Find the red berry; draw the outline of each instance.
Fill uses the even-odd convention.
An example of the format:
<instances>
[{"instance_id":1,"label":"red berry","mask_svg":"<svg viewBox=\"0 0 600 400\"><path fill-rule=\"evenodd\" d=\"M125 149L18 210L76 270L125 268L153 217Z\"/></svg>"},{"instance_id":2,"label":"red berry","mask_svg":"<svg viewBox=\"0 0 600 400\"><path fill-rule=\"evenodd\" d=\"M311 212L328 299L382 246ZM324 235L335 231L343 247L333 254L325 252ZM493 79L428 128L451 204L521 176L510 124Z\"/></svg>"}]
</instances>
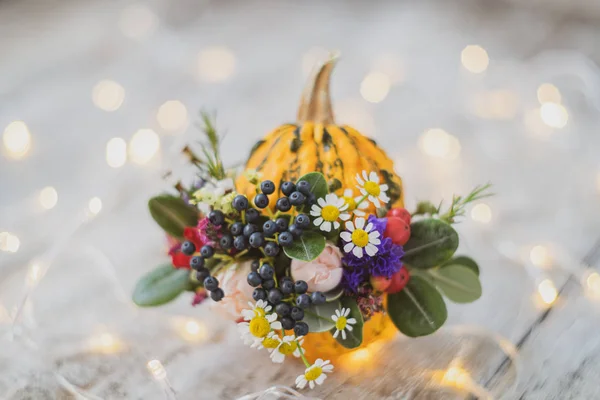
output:
<instances>
[{"instance_id":1,"label":"red berry","mask_svg":"<svg viewBox=\"0 0 600 400\"><path fill-rule=\"evenodd\" d=\"M409 224L402 219L398 217L388 217L386 229L383 236L391 238L394 244L403 246L409 240L411 232Z\"/></svg>"},{"instance_id":2,"label":"red berry","mask_svg":"<svg viewBox=\"0 0 600 400\"><path fill-rule=\"evenodd\" d=\"M402 208L391 208L393 209L389 210L386 216L389 217L395 217L399 218L403 220L408 224L412 223L411 222L411 215L406 209Z\"/></svg>"},{"instance_id":3,"label":"red berry","mask_svg":"<svg viewBox=\"0 0 600 400\"><path fill-rule=\"evenodd\" d=\"M386 289L390 286L392 282L392 281L391 277L390 279L380 276L376 277L377 276L373 276L369 279L371 284L374 289L381 292L386 291Z\"/></svg>"},{"instance_id":4,"label":"red berry","mask_svg":"<svg viewBox=\"0 0 600 400\"><path fill-rule=\"evenodd\" d=\"M410 279L410 275L408 270L406 267L402 267L398 272L393 275L391 279L391 283L384 292L391 293L396 293L402 290L406 285Z\"/></svg>"}]
</instances>

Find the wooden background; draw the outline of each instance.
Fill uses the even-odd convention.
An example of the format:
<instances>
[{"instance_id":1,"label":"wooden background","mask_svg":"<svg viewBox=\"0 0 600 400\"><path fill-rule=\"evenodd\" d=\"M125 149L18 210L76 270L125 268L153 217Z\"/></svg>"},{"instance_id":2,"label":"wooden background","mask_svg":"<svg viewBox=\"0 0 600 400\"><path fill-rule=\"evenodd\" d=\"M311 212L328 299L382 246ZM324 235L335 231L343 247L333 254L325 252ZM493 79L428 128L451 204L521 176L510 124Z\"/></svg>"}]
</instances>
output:
<instances>
[{"instance_id":1,"label":"wooden background","mask_svg":"<svg viewBox=\"0 0 600 400\"><path fill-rule=\"evenodd\" d=\"M166 170L190 176L177 151L199 134L193 126L175 135L164 132L154 118L159 105L170 99L185 103L193 122L199 108L218 109L218 125L227 133L224 144L227 163L242 161L252 144L277 124L292 120L306 73L325 48L343 53L333 79L334 106L339 121L352 123L387 149L404 179L408 206L425 197L434 201L467 191L477 183L493 182L497 196L489 200L493 220L484 224L468 218L459 226L463 251L474 255L482 266L483 297L473 305L449 305L448 328L429 338L394 341L359 371L336 372L314 395L330 399L427 399L462 398L468 395L435 385L431 371L443 370L456 361L495 397L511 399L600 399L597 379L600 373L599 306L581 284L586 269L599 267L600 138L597 133L600 90L597 66L599 33L593 1L578 9L554 1L555 6L519 8L496 2L405 1L371 2L351 1L313 2L156 0L142 3L94 1L7 1L0 3L0 127L16 119L26 121L32 135L32 149L26 158L16 161L5 155L0 158L0 230L16 233L22 241L18 253L0 253L0 303L9 314L18 299L31 258L51 256L52 266L31 297L24 317L25 333L38 345L35 349L5 340L0 347L0 397L12 399L76 399L59 384L54 372L91 394L106 399L158 399L164 397L144 366L153 357L163 361L179 399L230 399L277 384L292 384L301 367L289 361L283 369L241 344L233 327L207 310L188 307L189 297L160 310L138 310L125 303L137 277L164 259L161 234L144 208L147 198L170 185L161 178ZM161 152L148 164L111 169L105 162L105 145L112 136L128 139L140 128L153 128L160 136ZM570 118L565 128L552 130L530 119L537 106L536 88L546 81L559 86ZM397 79L382 103L372 104L362 100L359 89L364 76L390 58ZM435 159L418 150L421 132L439 126L460 140L460 154L456 159ZM110 114L95 107L91 99L92 87L103 78L119 82L125 90L124 104ZM233 69L217 63L216 74L226 78L216 83L199 72L198 55L214 47L233 53ZM473 75L460 66L460 51L471 43L485 47L491 60L485 74ZM207 326L207 339L197 343L183 340L170 325L177 314L197 318ZM83 345L98 331L110 331L124 343L116 354L98 354ZM554 256L551 266L541 270L519 255L535 244L546 244ZM552 279L561 294L552 307L540 305L536 285L544 278ZM483 330L500 335L518 348L519 372ZM42 213L35 196L47 184L55 187L60 197L56 208ZM102 198L104 207L100 215L84 224L80 213L93 195ZM123 33L145 18L150 18L136 39ZM497 103L488 96L499 91L505 94ZM133 22L122 16L133 9Z\"/></svg>"}]
</instances>

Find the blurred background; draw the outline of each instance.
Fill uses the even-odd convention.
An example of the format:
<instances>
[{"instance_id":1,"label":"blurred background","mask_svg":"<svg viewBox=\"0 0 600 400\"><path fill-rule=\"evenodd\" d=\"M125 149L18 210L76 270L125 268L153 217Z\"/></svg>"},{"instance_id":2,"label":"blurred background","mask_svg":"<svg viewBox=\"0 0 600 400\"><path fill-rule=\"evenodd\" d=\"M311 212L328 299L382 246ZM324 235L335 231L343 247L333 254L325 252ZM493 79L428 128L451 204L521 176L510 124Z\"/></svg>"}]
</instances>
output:
<instances>
[{"instance_id":1,"label":"blurred background","mask_svg":"<svg viewBox=\"0 0 600 400\"><path fill-rule=\"evenodd\" d=\"M600 2L591 0L423 1L199 1L195 0L113 1L1 0L0 6L0 299L7 321L28 302L36 344L48 343L51 338L80 343L100 332L100 347L118 359L88 358L88 351L43 348L44 364L35 377L4 364L0 390L12 398L69 398L64 383L56 384L55 370L73 382L102 398L162 398L151 381L143 384L146 372L125 378L135 365L144 369L148 358L168 359L178 373L172 380L182 399L211 383L205 398L230 398L283 381L274 366L257 381L240 367L224 380L206 371L206 361L193 361L210 353L226 369L236 357L251 358L226 324L207 335L209 344L204 345L207 312L189 307L189 298L163 312L117 311L126 301L137 277L164 259L164 240L146 210L146 199L193 175L180 152L184 145L200 138L198 111L215 111L228 165L242 163L253 143L281 123L293 121L303 85L315 65L336 50L341 56L331 82L336 121L352 125L379 143L393 159L404 181L408 208L422 198L436 202L470 190L475 184L493 182L496 195L471 209L460 227L463 249L475 255L481 265L484 296L472 305L450 308L450 323L475 325L497 333L518 348L524 366L508 398L595 398L598 389L589 381L600 372L600 341L595 333L598 321L600 208L600 136L597 129L600 119ZM490 383L501 364L501 359L477 379ZM196 319L166 327L165 319L182 314ZM134 358L116 332L142 348ZM150 337L143 327L151 321L165 326ZM226 357L223 343L234 343L235 356ZM19 298L23 283L36 294ZM114 361L109 372L100 366ZM134 314L137 330L129 328Z\"/></svg>"}]
</instances>

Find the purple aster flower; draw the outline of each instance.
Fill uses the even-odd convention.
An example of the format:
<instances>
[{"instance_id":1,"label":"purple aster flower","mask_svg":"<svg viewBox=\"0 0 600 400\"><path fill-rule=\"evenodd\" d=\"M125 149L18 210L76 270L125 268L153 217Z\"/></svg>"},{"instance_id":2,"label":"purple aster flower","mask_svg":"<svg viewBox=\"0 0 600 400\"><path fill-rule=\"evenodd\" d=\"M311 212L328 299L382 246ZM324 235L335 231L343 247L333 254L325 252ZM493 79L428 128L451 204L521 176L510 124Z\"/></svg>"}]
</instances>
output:
<instances>
[{"instance_id":1,"label":"purple aster flower","mask_svg":"<svg viewBox=\"0 0 600 400\"><path fill-rule=\"evenodd\" d=\"M368 272L365 268L359 267L354 268L350 267L345 267L342 278L342 286L347 293L353 294L357 294L359 289L362 284L368 281Z\"/></svg>"},{"instance_id":2,"label":"purple aster flower","mask_svg":"<svg viewBox=\"0 0 600 400\"><path fill-rule=\"evenodd\" d=\"M387 226L387 218L378 218L374 215L370 215L368 218L368 223L372 223L377 231L382 235L383 235Z\"/></svg>"},{"instance_id":3,"label":"purple aster flower","mask_svg":"<svg viewBox=\"0 0 600 400\"><path fill-rule=\"evenodd\" d=\"M379 251L371 260L366 266L368 269L370 274L374 276L382 276L389 279L394 274L400 270L403 264L401 260L404 254L402 246L394 244L390 238L384 238L378 247Z\"/></svg>"}]
</instances>

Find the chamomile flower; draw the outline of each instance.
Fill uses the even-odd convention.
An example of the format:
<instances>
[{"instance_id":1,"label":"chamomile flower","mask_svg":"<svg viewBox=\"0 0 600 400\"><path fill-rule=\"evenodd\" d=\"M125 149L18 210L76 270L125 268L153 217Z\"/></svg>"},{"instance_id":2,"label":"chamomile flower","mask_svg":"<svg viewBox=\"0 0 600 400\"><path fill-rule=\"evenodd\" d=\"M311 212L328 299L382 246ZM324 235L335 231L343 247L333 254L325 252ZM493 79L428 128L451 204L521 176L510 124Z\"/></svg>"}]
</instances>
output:
<instances>
[{"instance_id":1,"label":"chamomile flower","mask_svg":"<svg viewBox=\"0 0 600 400\"><path fill-rule=\"evenodd\" d=\"M282 329L281 322L277 321L277 314L273 313L269 314L268 312L272 308L264 301L260 299L254 307L250 302L249 305L254 308L251 310L243 310L242 313L245 321L238 324L238 326L245 344L248 344L254 347L258 346L257 342L262 343L272 330L278 330Z\"/></svg>"},{"instance_id":2,"label":"chamomile flower","mask_svg":"<svg viewBox=\"0 0 600 400\"><path fill-rule=\"evenodd\" d=\"M251 302L247 302L251 309L246 309L242 310L241 314L245 321L249 321L256 316L264 316L271 311L272 307L267 301L263 300L258 300L255 305Z\"/></svg>"},{"instance_id":3,"label":"chamomile flower","mask_svg":"<svg viewBox=\"0 0 600 400\"><path fill-rule=\"evenodd\" d=\"M348 207L343 198L339 198L336 194L331 193L326 195L324 199L320 197L317 201L318 204L313 204L310 213L314 217L318 217L312 222L323 231L330 232L332 228L337 229L341 226L339 220L347 221L351 216L346 211Z\"/></svg>"},{"instance_id":4,"label":"chamomile flower","mask_svg":"<svg viewBox=\"0 0 600 400\"><path fill-rule=\"evenodd\" d=\"M368 207L368 202L360 202L362 196L354 197L353 196L354 193L352 189L345 189L343 193L343 198L347 206L348 204L347 212L351 212L358 216L364 216L366 212L362 211L362 210Z\"/></svg>"},{"instance_id":5,"label":"chamomile flower","mask_svg":"<svg viewBox=\"0 0 600 400\"><path fill-rule=\"evenodd\" d=\"M387 196L386 192L389 188L387 184L379 185L380 179L378 174L372 171L368 176L366 171L364 169L361 174L356 174L356 179L358 183L357 187L363 196L368 196L368 200L378 208L381 207L380 199L384 204L390 201L390 198Z\"/></svg>"},{"instance_id":6,"label":"chamomile flower","mask_svg":"<svg viewBox=\"0 0 600 400\"><path fill-rule=\"evenodd\" d=\"M340 233L340 236L346 243L343 248L345 253L351 253L357 258L362 258L365 251L368 256L374 256L378 251L377 245L381 244L380 234L374 227L373 223L368 223L365 228L365 219L361 217L355 219L355 221L348 221L344 224L347 230Z\"/></svg>"},{"instance_id":7,"label":"chamomile flower","mask_svg":"<svg viewBox=\"0 0 600 400\"><path fill-rule=\"evenodd\" d=\"M303 341L302 336L296 338L293 334L288 336L285 336L280 340L279 344L275 349L271 351L271 360L275 363L284 363L285 356L292 355L298 358L301 356L300 350L298 344L302 345Z\"/></svg>"},{"instance_id":8,"label":"chamomile flower","mask_svg":"<svg viewBox=\"0 0 600 400\"><path fill-rule=\"evenodd\" d=\"M281 340L279 336L272 330L266 337L261 340L263 341L257 341L252 344L251 347L255 347L259 350L265 348L270 352L272 352L281 345Z\"/></svg>"},{"instance_id":9,"label":"chamomile flower","mask_svg":"<svg viewBox=\"0 0 600 400\"><path fill-rule=\"evenodd\" d=\"M308 384L311 389L315 388L315 383L320 385L324 382L327 377L326 373L332 373L334 366L330 364L330 361L328 360L317 359L314 364L307 368L304 374L297 377L295 382L297 388L302 389Z\"/></svg>"},{"instance_id":10,"label":"chamomile flower","mask_svg":"<svg viewBox=\"0 0 600 400\"><path fill-rule=\"evenodd\" d=\"M353 329L352 325L356 324L357 320L354 318L347 318L350 312L350 308L342 308L341 310L337 309L331 318L335 323L336 330L332 337L336 339L341 332L342 339L346 340L346 330L350 331L354 330Z\"/></svg>"}]
</instances>

